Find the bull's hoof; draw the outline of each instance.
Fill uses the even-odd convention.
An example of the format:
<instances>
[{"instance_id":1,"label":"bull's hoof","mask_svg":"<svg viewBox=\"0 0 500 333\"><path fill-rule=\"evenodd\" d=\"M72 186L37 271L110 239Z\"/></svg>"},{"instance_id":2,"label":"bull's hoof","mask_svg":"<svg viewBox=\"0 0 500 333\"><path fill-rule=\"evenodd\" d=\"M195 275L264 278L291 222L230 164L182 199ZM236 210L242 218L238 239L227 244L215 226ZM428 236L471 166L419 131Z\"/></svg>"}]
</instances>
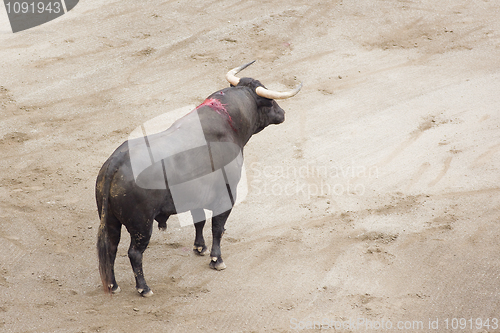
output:
<instances>
[{"instance_id":1,"label":"bull's hoof","mask_svg":"<svg viewBox=\"0 0 500 333\"><path fill-rule=\"evenodd\" d=\"M209 254L209 252L206 246L196 246L196 244L193 248L193 250L196 254L201 256L205 256Z\"/></svg>"},{"instance_id":2,"label":"bull's hoof","mask_svg":"<svg viewBox=\"0 0 500 333\"><path fill-rule=\"evenodd\" d=\"M111 287L110 290L112 294L116 294L120 293L121 289L118 285L115 285Z\"/></svg>"},{"instance_id":3,"label":"bull's hoof","mask_svg":"<svg viewBox=\"0 0 500 333\"><path fill-rule=\"evenodd\" d=\"M211 268L217 270L217 271L224 270L226 267L225 263L223 262L221 258L213 257L209 265L210 267Z\"/></svg>"},{"instance_id":4,"label":"bull's hoof","mask_svg":"<svg viewBox=\"0 0 500 333\"><path fill-rule=\"evenodd\" d=\"M143 297L149 297L153 296L153 294L152 290L148 288L147 289L143 289L139 288L137 290L139 294Z\"/></svg>"}]
</instances>

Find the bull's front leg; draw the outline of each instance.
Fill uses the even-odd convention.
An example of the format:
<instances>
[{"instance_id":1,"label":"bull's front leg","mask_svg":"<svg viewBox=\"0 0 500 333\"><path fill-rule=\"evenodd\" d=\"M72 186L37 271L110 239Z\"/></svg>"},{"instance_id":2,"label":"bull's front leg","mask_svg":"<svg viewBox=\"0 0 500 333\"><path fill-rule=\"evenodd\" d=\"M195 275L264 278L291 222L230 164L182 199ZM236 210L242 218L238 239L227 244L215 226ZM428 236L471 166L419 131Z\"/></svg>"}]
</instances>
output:
<instances>
[{"instance_id":1,"label":"bull's front leg","mask_svg":"<svg viewBox=\"0 0 500 333\"><path fill-rule=\"evenodd\" d=\"M231 211L229 210L212 218L212 231L213 239L211 253L211 258L210 267L217 270L222 270L226 268L226 266L222 259L221 254L220 244L221 238L225 230L224 227L227 219Z\"/></svg>"},{"instance_id":2,"label":"bull's front leg","mask_svg":"<svg viewBox=\"0 0 500 333\"><path fill-rule=\"evenodd\" d=\"M203 209L197 209L191 211L192 216L195 227L195 232L196 232L193 250L197 255L203 256L207 255L209 252L205 244L205 241L203 235L203 229L205 225L206 221L205 213L204 213Z\"/></svg>"}]
</instances>

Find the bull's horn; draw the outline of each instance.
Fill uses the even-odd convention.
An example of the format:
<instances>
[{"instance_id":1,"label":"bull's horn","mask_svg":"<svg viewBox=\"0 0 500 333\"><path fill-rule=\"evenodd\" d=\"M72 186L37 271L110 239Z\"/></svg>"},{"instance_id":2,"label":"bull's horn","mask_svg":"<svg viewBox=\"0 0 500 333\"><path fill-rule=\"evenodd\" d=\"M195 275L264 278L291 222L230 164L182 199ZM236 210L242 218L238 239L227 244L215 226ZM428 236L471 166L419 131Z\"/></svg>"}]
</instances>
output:
<instances>
[{"instance_id":1,"label":"bull's horn","mask_svg":"<svg viewBox=\"0 0 500 333\"><path fill-rule=\"evenodd\" d=\"M302 87L302 83L300 83L295 89L285 92L280 92L269 90L263 87L257 87L255 91L257 95L258 95L265 98L272 99L284 99L292 97L298 93L301 89Z\"/></svg>"},{"instance_id":2,"label":"bull's horn","mask_svg":"<svg viewBox=\"0 0 500 333\"><path fill-rule=\"evenodd\" d=\"M226 78L229 83L234 86L238 85L238 84L240 80L238 77L234 76L241 71L255 62L255 60L251 62L243 65L242 65L231 70L226 74Z\"/></svg>"}]
</instances>

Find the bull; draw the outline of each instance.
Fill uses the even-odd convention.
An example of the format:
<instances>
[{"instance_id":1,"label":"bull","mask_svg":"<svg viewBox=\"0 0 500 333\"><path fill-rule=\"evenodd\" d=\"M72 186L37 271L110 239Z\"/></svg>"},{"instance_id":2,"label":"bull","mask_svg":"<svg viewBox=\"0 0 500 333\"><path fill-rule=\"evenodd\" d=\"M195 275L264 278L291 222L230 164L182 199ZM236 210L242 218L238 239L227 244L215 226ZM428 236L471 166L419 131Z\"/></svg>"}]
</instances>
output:
<instances>
[{"instance_id":1,"label":"bull","mask_svg":"<svg viewBox=\"0 0 500 333\"><path fill-rule=\"evenodd\" d=\"M171 215L189 211L195 224L194 252L199 255L209 254L203 235L203 230L206 220L204 209L212 211L212 231L213 239L210 254L210 267L219 270L227 268L222 258L220 245L226 222L236 200L237 185L240 179L243 160L243 148L252 136L271 124L281 124L285 118L285 113L275 100L289 98L298 93L303 84L290 91L280 92L267 89L257 80L250 78L239 78L235 75L253 62L229 70L226 77L231 86L212 94L199 106L185 116L176 121L167 130L127 141L117 148L100 169L96 182L96 199L100 222L97 243L100 275L105 292L118 293L120 289L115 279L114 266L122 225L126 227L131 239L128 255L134 273L137 291L146 298L154 293L146 283L142 266L143 254L149 243L155 220L160 229L166 230L166 222Z\"/></svg>"}]
</instances>

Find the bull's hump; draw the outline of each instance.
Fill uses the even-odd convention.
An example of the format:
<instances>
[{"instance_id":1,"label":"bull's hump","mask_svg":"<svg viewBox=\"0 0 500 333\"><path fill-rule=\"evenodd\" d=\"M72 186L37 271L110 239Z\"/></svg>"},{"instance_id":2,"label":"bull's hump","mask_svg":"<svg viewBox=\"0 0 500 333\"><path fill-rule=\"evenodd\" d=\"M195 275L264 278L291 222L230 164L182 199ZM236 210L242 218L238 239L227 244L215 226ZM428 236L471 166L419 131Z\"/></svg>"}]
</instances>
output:
<instances>
[{"instance_id":1,"label":"bull's hump","mask_svg":"<svg viewBox=\"0 0 500 333\"><path fill-rule=\"evenodd\" d=\"M199 105L196 109L199 109L203 107L207 107L214 111L227 121L231 128L234 132L237 132L234 122L231 116L227 110L226 109L226 105L222 103L219 99L213 98L207 98L203 103ZM222 90L221 92L220 90L219 94L223 94Z\"/></svg>"}]
</instances>

